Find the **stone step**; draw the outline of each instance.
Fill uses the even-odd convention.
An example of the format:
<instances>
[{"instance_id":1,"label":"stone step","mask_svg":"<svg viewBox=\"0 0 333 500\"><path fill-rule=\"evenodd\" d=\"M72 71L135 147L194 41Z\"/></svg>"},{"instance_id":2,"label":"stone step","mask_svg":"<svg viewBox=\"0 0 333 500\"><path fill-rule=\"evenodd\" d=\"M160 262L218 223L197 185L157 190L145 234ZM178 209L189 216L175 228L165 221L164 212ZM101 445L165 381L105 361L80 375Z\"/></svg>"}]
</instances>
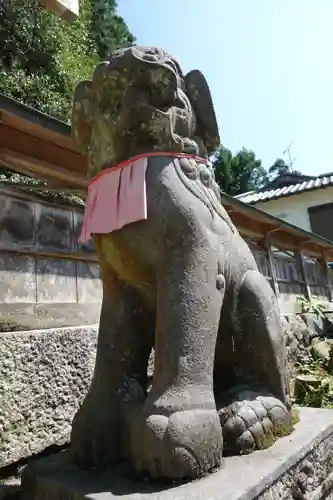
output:
<instances>
[{"instance_id":1,"label":"stone step","mask_svg":"<svg viewBox=\"0 0 333 500\"><path fill-rule=\"evenodd\" d=\"M167 488L148 482L143 482L136 480L130 465L125 463L103 471L81 471L71 463L67 452L38 461L25 469L22 479L22 500L113 500L117 498L124 500L276 500L333 500L333 410L302 408L300 412L300 421L292 435L280 439L269 449L256 452L250 455L226 458L222 469L207 477L197 481Z\"/></svg>"}]
</instances>

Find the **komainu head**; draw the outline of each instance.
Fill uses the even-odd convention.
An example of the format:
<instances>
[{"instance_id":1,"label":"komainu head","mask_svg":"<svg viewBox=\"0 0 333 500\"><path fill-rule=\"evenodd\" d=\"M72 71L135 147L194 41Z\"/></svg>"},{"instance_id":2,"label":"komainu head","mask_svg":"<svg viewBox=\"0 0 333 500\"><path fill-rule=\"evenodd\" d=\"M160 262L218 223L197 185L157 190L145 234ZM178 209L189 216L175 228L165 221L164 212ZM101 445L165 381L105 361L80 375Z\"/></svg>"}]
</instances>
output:
<instances>
[{"instance_id":1,"label":"komainu head","mask_svg":"<svg viewBox=\"0 0 333 500\"><path fill-rule=\"evenodd\" d=\"M103 168L114 165L138 154L156 151L189 153L205 157L210 156L219 146L219 137L217 124L209 87L203 75L199 71L194 70L184 75L177 61L163 50L153 47L134 46L115 51L104 61L97 65L91 81L83 81L77 86L74 97L72 124L72 130L74 141L78 150L89 158L90 175L94 175Z\"/></svg>"}]
</instances>

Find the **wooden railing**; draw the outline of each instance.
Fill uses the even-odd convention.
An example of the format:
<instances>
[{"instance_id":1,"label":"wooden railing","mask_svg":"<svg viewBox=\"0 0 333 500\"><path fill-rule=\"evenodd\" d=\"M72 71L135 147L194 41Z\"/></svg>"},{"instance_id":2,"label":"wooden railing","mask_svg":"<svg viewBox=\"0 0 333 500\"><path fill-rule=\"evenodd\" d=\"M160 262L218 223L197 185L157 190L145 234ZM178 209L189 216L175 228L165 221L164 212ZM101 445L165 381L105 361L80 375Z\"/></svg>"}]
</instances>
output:
<instances>
[{"instance_id":1,"label":"wooden railing","mask_svg":"<svg viewBox=\"0 0 333 500\"><path fill-rule=\"evenodd\" d=\"M253 241L247 240L260 270L270 283L280 302L281 306L282 312L293 312L298 309L296 298L298 296L303 296L310 300L314 297L324 302L332 302L333 294L333 270L329 268L324 259L312 258L303 255L301 249L297 249L294 251L283 251L277 248L271 247L268 240L262 245L257 244Z\"/></svg>"}]
</instances>

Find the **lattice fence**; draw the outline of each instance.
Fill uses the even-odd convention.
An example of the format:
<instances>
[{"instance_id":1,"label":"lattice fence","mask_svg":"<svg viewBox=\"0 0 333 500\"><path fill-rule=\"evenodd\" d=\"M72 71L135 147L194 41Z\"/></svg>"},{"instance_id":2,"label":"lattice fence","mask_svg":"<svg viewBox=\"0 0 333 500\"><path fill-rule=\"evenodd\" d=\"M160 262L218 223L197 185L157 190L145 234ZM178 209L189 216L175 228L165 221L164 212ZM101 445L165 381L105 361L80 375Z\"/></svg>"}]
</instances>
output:
<instances>
[{"instance_id":1,"label":"lattice fence","mask_svg":"<svg viewBox=\"0 0 333 500\"><path fill-rule=\"evenodd\" d=\"M323 259L319 259L303 255L299 249L292 251L284 251L273 247L260 245L251 240L247 240L260 270L270 283L273 289L279 298L282 312L292 312L298 309L296 296L304 296L310 299L313 297L324 302L332 302L333 280L333 271Z\"/></svg>"}]
</instances>

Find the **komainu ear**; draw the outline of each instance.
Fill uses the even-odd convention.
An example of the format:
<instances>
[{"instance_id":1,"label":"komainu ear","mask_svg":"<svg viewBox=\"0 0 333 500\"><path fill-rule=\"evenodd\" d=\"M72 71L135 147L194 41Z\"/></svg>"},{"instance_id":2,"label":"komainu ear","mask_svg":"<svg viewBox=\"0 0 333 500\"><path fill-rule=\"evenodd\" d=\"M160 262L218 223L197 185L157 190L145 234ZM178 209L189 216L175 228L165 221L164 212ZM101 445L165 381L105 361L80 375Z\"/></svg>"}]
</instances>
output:
<instances>
[{"instance_id":1,"label":"komainu ear","mask_svg":"<svg viewBox=\"0 0 333 500\"><path fill-rule=\"evenodd\" d=\"M87 80L79 83L75 89L72 112L72 125L71 130L73 141L77 150L82 154L87 154L91 138L92 122L92 115L90 95L91 94L92 82Z\"/></svg>"},{"instance_id":2,"label":"komainu ear","mask_svg":"<svg viewBox=\"0 0 333 500\"><path fill-rule=\"evenodd\" d=\"M196 117L197 123L195 135L202 139L206 147L209 156L218 148L220 141L217 122L211 94L208 84L203 74L197 70L192 70L184 78L187 94L193 107Z\"/></svg>"}]
</instances>

